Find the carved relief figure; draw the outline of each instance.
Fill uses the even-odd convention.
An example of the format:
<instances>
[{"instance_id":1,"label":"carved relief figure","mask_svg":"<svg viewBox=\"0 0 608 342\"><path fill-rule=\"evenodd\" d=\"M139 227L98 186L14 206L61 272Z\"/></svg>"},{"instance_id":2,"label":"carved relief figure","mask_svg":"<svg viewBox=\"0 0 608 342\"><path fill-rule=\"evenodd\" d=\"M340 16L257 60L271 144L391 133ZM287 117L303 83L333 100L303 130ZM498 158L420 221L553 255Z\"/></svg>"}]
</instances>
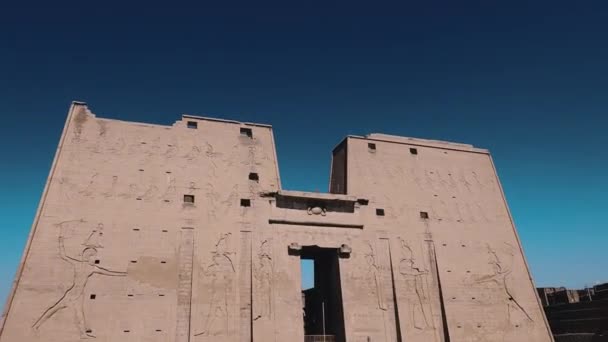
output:
<instances>
[{"instance_id":1,"label":"carved relief figure","mask_svg":"<svg viewBox=\"0 0 608 342\"><path fill-rule=\"evenodd\" d=\"M425 329L431 327L429 320L428 310L427 306L428 298L426 291L426 278L429 273L426 269L415 260L413 251L409 245L403 240L399 238L401 255L399 263L399 272L405 284L405 290L403 293L407 302L411 308L410 314L406 316L410 325L417 329Z\"/></svg>"},{"instance_id":2,"label":"carved relief figure","mask_svg":"<svg viewBox=\"0 0 608 342\"><path fill-rule=\"evenodd\" d=\"M510 287L509 283L512 270L512 264L514 256L513 247L505 242L506 248L505 254L508 256L508 261L504 262L499 256L497 251L493 249L490 245L487 245L488 262L492 267L494 273L478 276L473 276L473 283L477 284L481 284L490 282L495 284L501 288L506 297L506 311L507 320L511 323L523 321L533 321L529 314L527 312L520 304L514 296L513 290Z\"/></svg>"},{"instance_id":3,"label":"carved relief figure","mask_svg":"<svg viewBox=\"0 0 608 342\"><path fill-rule=\"evenodd\" d=\"M144 200L148 200L153 199L158 191L158 187L154 185L150 185L146 190L144 193L137 197L144 199Z\"/></svg>"},{"instance_id":4,"label":"carved relief figure","mask_svg":"<svg viewBox=\"0 0 608 342\"><path fill-rule=\"evenodd\" d=\"M167 146L165 151L163 154L166 160L173 158L177 153L178 149L175 143L170 143L172 144L167 144Z\"/></svg>"},{"instance_id":5,"label":"carved relief figure","mask_svg":"<svg viewBox=\"0 0 608 342\"><path fill-rule=\"evenodd\" d=\"M216 158L221 156L221 153L216 152L214 149L213 145L207 142L205 142L206 148L205 155L210 158Z\"/></svg>"},{"instance_id":6,"label":"carved relief figure","mask_svg":"<svg viewBox=\"0 0 608 342\"><path fill-rule=\"evenodd\" d=\"M83 245L87 247L96 248L103 248L101 241L103 235L103 231L104 227L103 223L99 223L96 228L93 229L85 241Z\"/></svg>"},{"instance_id":7,"label":"carved relief figure","mask_svg":"<svg viewBox=\"0 0 608 342\"><path fill-rule=\"evenodd\" d=\"M241 162L241 164L246 165L252 166L253 165L259 164L260 163L256 163L256 157L255 159L256 153L256 147L255 145L251 145L249 146L248 147L248 154L246 159Z\"/></svg>"},{"instance_id":8,"label":"carved relief figure","mask_svg":"<svg viewBox=\"0 0 608 342\"><path fill-rule=\"evenodd\" d=\"M384 298L382 291L380 276L380 270L376 260L376 256L372 244L368 241L367 243L369 250L365 255L365 260L369 267L369 272L373 278L374 285L376 292L378 308L381 310L386 311L387 307L384 302Z\"/></svg>"},{"instance_id":9,"label":"carved relief figure","mask_svg":"<svg viewBox=\"0 0 608 342\"><path fill-rule=\"evenodd\" d=\"M458 188L459 192L475 194L480 192L483 188L482 184L478 181L476 173L473 171L463 169L459 169L455 171Z\"/></svg>"},{"instance_id":10,"label":"carved relief figure","mask_svg":"<svg viewBox=\"0 0 608 342\"><path fill-rule=\"evenodd\" d=\"M73 194L79 192L77 186L71 182L69 178L65 176L60 176L57 182L59 186L59 191L61 195L62 198L66 200L71 200L73 196Z\"/></svg>"},{"instance_id":11,"label":"carved relief figure","mask_svg":"<svg viewBox=\"0 0 608 342\"><path fill-rule=\"evenodd\" d=\"M166 200L170 200L170 199L175 197L177 191L176 186L176 178L168 175L168 184L163 195L161 196Z\"/></svg>"},{"instance_id":12,"label":"carved relief figure","mask_svg":"<svg viewBox=\"0 0 608 342\"><path fill-rule=\"evenodd\" d=\"M118 181L118 176L114 175L113 177L112 175L112 181L110 186L108 190L102 193L103 196L107 198L112 197L116 194L115 193Z\"/></svg>"},{"instance_id":13,"label":"carved relief figure","mask_svg":"<svg viewBox=\"0 0 608 342\"><path fill-rule=\"evenodd\" d=\"M435 199L431 207L431 210L433 214L433 217L435 217L441 220L451 221L451 218L450 211L444 200L439 200Z\"/></svg>"},{"instance_id":14,"label":"carved relief figure","mask_svg":"<svg viewBox=\"0 0 608 342\"><path fill-rule=\"evenodd\" d=\"M98 174L96 171L90 178L88 183L84 189L78 192L85 197L88 197L92 195L95 191L96 177L97 179Z\"/></svg>"},{"instance_id":15,"label":"carved relief figure","mask_svg":"<svg viewBox=\"0 0 608 342\"><path fill-rule=\"evenodd\" d=\"M98 266L95 262L97 251L95 247L90 247L86 245L78 257L75 258L67 255L64 245L64 237L60 235L58 239L59 247L59 253L62 259L71 264L73 268L73 274L72 283L60 298L53 305L46 309L31 327L37 332L43 324L60 311L66 309L72 312L76 323L80 333L80 338L94 338L92 331L87 325L85 318L83 307L83 295L89 278L95 274L110 276L125 276L127 272L114 271Z\"/></svg>"},{"instance_id":16,"label":"carved relief figure","mask_svg":"<svg viewBox=\"0 0 608 342\"><path fill-rule=\"evenodd\" d=\"M232 293L231 289L235 270L232 259L232 252L229 251L229 240L231 233L221 234L212 251L211 261L203 270L203 275L210 279L205 283L209 284L211 295L208 310L205 316L205 321L203 324L203 331L194 335L196 336L217 336L222 334L228 332L229 312L229 304L231 300Z\"/></svg>"},{"instance_id":17,"label":"carved relief figure","mask_svg":"<svg viewBox=\"0 0 608 342\"><path fill-rule=\"evenodd\" d=\"M201 153L200 147L196 146L192 146L191 150L184 156L188 161L196 161Z\"/></svg>"},{"instance_id":18,"label":"carved relief figure","mask_svg":"<svg viewBox=\"0 0 608 342\"><path fill-rule=\"evenodd\" d=\"M271 247L272 245L271 240L263 240L260 245L257 254L258 267L254 275L256 280L256 289L259 294L260 302L258 310L254 316L254 320L262 318L271 318L272 312L272 288L273 266Z\"/></svg>"},{"instance_id":19,"label":"carved relief figure","mask_svg":"<svg viewBox=\"0 0 608 342\"><path fill-rule=\"evenodd\" d=\"M125 139L121 136L117 136L119 137L115 137L104 139L103 138L103 143L106 148L106 153L116 154L120 154L125 149L126 145Z\"/></svg>"},{"instance_id":20,"label":"carved relief figure","mask_svg":"<svg viewBox=\"0 0 608 342\"><path fill-rule=\"evenodd\" d=\"M431 189L435 191L442 190L440 186L440 180L437 176L434 170L430 170L426 169L424 171L426 182L426 187Z\"/></svg>"}]
</instances>

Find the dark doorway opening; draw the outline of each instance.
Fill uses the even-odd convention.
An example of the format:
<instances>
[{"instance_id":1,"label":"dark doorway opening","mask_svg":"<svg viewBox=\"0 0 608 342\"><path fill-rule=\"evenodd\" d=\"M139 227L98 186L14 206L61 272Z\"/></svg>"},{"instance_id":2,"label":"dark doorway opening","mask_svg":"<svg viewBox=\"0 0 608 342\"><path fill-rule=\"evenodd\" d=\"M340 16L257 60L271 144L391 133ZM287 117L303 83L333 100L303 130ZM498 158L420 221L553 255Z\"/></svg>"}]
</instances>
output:
<instances>
[{"instance_id":1,"label":"dark doorway opening","mask_svg":"<svg viewBox=\"0 0 608 342\"><path fill-rule=\"evenodd\" d=\"M302 290L305 342L345 342L344 316L343 311L339 264L339 253L337 248L322 248L315 246L303 246L300 255L302 260L311 260L313 265L314 283L314 287Z\"/></svg>"}]
</instances>

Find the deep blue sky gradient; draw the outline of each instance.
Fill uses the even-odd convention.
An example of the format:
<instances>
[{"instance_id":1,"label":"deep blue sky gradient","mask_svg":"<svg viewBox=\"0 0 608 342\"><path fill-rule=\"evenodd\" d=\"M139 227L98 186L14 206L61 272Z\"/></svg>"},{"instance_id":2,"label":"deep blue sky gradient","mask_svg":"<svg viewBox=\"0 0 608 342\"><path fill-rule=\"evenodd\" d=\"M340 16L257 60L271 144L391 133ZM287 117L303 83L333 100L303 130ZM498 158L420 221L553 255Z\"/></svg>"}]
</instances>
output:
<instances>
[{"instance_id":1,"label":"deep blue sky gradient","mask_svg":"<svg viewBox=\"0 0 608 342\"><path fill-rule=\"evenodd\" d=\"M283 188L327 191L331 148L347 134L384 133L470 143L492 151L537 286L580 286L608 280L606 207L608 158L608 117L608 3L604 1L417 1L386 5L379 2L278 2L200 2L189 5L166 2L166 6L126 1L116 5L106 2L4 2L0 8L0 201L0 301L5 298L21 255L71 100L85 100L96 114L106 117L171 125L184 112L274 125Z\"/></svg>"}]
</instances>

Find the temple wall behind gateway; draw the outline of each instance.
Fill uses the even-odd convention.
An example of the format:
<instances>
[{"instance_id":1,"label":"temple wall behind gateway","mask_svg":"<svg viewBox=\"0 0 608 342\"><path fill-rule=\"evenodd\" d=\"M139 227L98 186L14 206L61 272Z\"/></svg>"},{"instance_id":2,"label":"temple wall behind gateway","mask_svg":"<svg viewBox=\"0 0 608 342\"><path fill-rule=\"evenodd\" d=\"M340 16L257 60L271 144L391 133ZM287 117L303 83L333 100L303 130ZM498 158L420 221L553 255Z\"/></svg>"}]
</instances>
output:
<instances>
[{"instance_id":1,"label":"temple wall behind gateway","mask_svg":"<svg viewBox=\"0 0 608 342\"><path fill-rule=\"evenodd\" d=\"M341 183L334 195L281 190L272 130L269 126L187 116L170 127L96 118L83 103L73 103L13 289L6 306L0 341L70 341L93 338L97 341L304 341L298 249L306 245L348 251L338 259L346 341L552 341L488 151L463 145L377 135L347 138L336 150L341 160L333 165L331 178Z\"/></svg>"}]
</instances>

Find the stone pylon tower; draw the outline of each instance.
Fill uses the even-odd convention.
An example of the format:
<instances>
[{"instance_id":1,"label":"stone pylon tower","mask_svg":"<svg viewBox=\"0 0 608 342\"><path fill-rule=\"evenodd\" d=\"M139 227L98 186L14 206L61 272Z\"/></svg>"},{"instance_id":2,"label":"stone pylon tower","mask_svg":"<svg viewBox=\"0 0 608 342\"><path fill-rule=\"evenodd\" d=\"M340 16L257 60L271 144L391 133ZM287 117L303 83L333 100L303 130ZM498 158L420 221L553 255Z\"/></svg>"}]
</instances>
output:
<instances>
[{"instance_id":1,"label":"stone pylon tower","mask_svg":"<svg viewBox=\"0 0 608 342\"><path fill-rule=\"evenodd\" d=\"M271 126L185 115L171 127L98 118L84 104L75 102L71 107L15 282L0 325L0 342L44 341L59 342L93 339L97 341L255 342L312 341L324 334L326 341L347 342L463 342L476 341L548 342L552 341L489 151L468 145L374 134L346 137L333 151L329 193L313 193L283 190L281 184ZM315 267L314 288L301 292L300 260L313 259Z\"/></svg>"}]
</instances>

